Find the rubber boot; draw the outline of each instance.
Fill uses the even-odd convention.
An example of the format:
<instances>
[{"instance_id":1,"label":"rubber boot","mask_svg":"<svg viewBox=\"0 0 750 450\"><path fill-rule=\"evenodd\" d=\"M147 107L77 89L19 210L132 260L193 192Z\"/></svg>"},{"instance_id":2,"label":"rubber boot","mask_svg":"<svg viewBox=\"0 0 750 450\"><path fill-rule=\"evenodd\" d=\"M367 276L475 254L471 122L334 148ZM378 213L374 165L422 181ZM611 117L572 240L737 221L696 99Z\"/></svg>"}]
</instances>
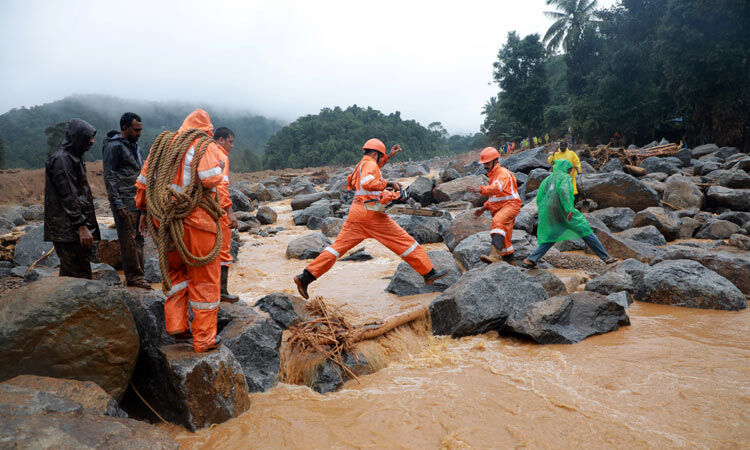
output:
<instances>
[{"instance_id":1,"label":"rubber boot","mask_svg":"<svg viewBox=\"0 0 750 450\"><path fill-rule=\"evenodd\" d=\"M229 266L221 266L221 288L220 301L230 303L235 303L239 301L239 296L232 294L228 293L227 284L228 286L228 274Z\"/></svg>"},{"instance_id":2,"label":"rubber boot","mask_svg":"<svg viewBox=\"0 0 750 450\"><path fill-rule=\"evenodd\" d=\"M490 264L495 263L500 261L501 257L501 253L499 249L493 245L491 245L489 257L488 255L480 255L480 260L485 263Z\"/></svg>"},{"instance_id":3,"label":"rubber boot","mask_svg":"<svg viewBox=\"0 0 750 450\"><path fill-rule=\"evenodd\" d=\"M511 254L504 255L502 256L502 260L507 263L511 265L515 265L515 262L514 253L509 253Z\"/></svg>"},{"instance_id":4,"label":"rubber boot","mask_svg":"<svg viewBox=\"0 0 750 450\"><path fill-rule=\"evenodd\" d=\"M447 275L448 270L444 269L438 270L436 271L434 267L427 274L423 276L425 284L429 285L442 278Z\"/></svg>"},{"instance_id":5,"label":"rubber boot","mask_svg":"<svg viewBox=\"0 0 750 450\"><path fill-rule=\"evenodd\" d=\"M307 290L309 284L313 282L316 278L307 270L303 270L301 274L294 277L294 281L296 285L301 296L306 299L310 299Z\"/></svg>"}]
</instances>

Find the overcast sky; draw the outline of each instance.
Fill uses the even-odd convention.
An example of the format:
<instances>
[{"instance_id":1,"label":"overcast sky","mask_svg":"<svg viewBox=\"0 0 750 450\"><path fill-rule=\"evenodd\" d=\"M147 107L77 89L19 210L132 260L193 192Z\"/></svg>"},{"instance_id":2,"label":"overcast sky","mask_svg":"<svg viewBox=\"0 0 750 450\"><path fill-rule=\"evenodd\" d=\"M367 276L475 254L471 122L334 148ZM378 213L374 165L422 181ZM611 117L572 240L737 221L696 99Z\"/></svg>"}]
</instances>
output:
<instances>
[{"instance_id":1,"label":"overcast sky","mask_svg":"<svg viewBox=\"0 0 750 450\"><path fill-rule=\"evenodd\" d=\"M0 7L0 111L53 101L74 93L108 94L124 98L155 100L177 100L237 108L288 121L325 107L357 105L372 107L386 113L400 110L404 119L415 119L424 125L440 120L450 133L476 133L482 121L481 110L487 99L498 91L492 81L492 64L509 31L543 34L551 22L541 12L551 9L544 0L362 1L163 1L159 0L75 1L2 0ZM611 6L615 0L599 0L600 6Z\"/></svg>"}]
</instances>

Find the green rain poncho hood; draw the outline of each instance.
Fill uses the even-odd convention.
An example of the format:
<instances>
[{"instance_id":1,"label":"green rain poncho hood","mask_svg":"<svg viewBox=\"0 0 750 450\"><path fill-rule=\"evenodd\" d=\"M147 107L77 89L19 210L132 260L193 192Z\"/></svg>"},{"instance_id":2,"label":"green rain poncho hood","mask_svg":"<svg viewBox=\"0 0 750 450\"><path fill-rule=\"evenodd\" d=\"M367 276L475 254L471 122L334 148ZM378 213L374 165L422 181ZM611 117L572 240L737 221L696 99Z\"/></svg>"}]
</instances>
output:
<instances>
[{"instance_id":1,"label":"green rain poncho hood","mask_svg":"<svg viewBox=\"0 0 750 450\"><path fill-rule=\"evenodd\" d=\"M573 167L570 161L563 159L558 159L555 163L552 175L548 176L541 184L536 197L538 210L538 224L537 235L538 243L557 242L580 238L591 234L592 230L582 213L574 208L574 200L573 187L569 171ZM570 221L565 219L569 211L573 211L573 215Z\"/></svg>"}]
</instances>

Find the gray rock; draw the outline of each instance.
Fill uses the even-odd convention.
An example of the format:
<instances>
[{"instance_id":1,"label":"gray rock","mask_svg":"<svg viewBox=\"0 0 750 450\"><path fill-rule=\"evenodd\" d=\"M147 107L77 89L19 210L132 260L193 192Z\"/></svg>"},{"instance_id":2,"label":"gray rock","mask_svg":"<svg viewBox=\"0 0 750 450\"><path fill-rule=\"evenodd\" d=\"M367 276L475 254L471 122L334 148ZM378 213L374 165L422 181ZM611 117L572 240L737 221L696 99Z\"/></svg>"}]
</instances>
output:
<instances>
[{"instance_id":1,"label":"gray rock","mask_svg":"<svg viewBox=\"0 0 750 450\"><path fill-rule=\"evenodd\" d=\"M724 206L736 211L750 211L750 189L732 189L719 186L710 186L706 193L706 202L708 206L716 207L720 207Z\"/></svg>"},{"instance_id":2,"label":"gray rock","mask_svg":"<svg viewBox=\"0 0 750 450\"><path fill-rule=\"evenodd\" d=\"M551 272L547 270L536 268L537 269L528 270L526 274L536 279L540 283L547 293L550 298L558 295L564 295L568 293L565 284L555 275Z\"/></svg>"},{"instance_id":3,"label":"gray rock","mask_svg":"<svg viewBox=\"0 0 750 450\"><path fill-rule=\"evenodd\" d=\"M737 310L747 308L747 302L741 291L727 279L698 263L690 260L670 260L660 262L649 268L644 277L642 290L639 294L638 300L654 303L705 309Z\"/></svg>"},{"instance_id":4,"label":"gray rock","mask_svg":"<svg viewBox=\"0 0 750 450\"><path fill-rule=\"evenodd\" d=\"M434 198L436 202L442 202L464 200L467 194L466 187L471 186L481 186L487 184L487 177L483 175L469 175L471 176L462 177L436 186L433 193ZM472 194L478 199L482 199L482 203L487 200L487 197L482 197L477 194ZM474 200L467 200L474 203Z\"/></svg>"},{"instance_id":5,"label":"gray rock","mask_svg":"<svg viewBox=\"0 0 750 450\"><path fill-rule=\"evenodd\" d=\"M462 272L450 252L442 250L430 250L427 253L436 270L440 270L444 269L448 270L448 274L430 285L426 285L422 276L405 262L400 263L393 276L389 284L385 290L400 297L402 296L419 294L431 292L440 292L444 291L451 286L456 283L461 276Z\"/></svg>"},{"instance_id":6,"label":"gray rock","mask_svg":"<svg viewBox=\"0 0 750 450\"><path fill-rule=\"evenodd\" d=\"M629 325L630 321L623 305L615 299L593 292L576 292L571 294L553 297L531 305L524 316L510 319L506 326L512 333L529 338L540 344L571 344L576 343L590 336L615 331L621 326Z\"/></svg>"},{"instance_id":7,"label":"gray rock","mask_svg":"<svg viewBox=\"0 0 750 450\"><path fill-rule=\"evenodd\" d=\"M111 288L102 282L64 277L43 279L14 290L5 292L0 298L0 380L5 380L21 374L26 374L94 381L117 400L121 399L128 384L138 356L139 338L134 321L123 300L124 290Z\"/></svg>"},{"instance_id":8,"label":"gray rock","mask_svg":"<svg viewBox=\"0 0 750 450\"><path fill-rule=\"evenodd\" d=\"M249 198L239 190L230 187L229 190L230 198L232 203L232 207L233 211L250 211L253 209L252 204Z\"/></svg>"},{"instance_id":9,"label":"gray rock","mask_svg":"<svg viewBox=\"0 0 750 450\"><path fill-rule=\"evenodd\" d=\"M319 393L323 394L339 390L347 380L347 374L337 365L325 359L317 368L314 379L310 386L314 390ZM363 355L359 354L353 356L348 353L344 353L343 358L344 365L357 376L367 375L373 372L368 361Z\"/></svg>"},{"instance_id":10,"label":"gray rock","mask_svg":"<svg viewBox=\"0 0 750 450\"><path fill-rule=\"evenodd\" d=\"M233 321L237 319L241 321L259 315L253 308L243 301L240 301L235 303L221 302L220 305L217 316L217 332L221 333L223 329Z\"/></svg>"},{"instance_id":11,"label":"gray rock","mask_svg":"<svg viewBox=\"0 0 750 450\"><path fill-rule=\"evenodd\" d=\"M601 171L606 172L623 171L623 166L622 162L618 159L610 159L601 167Z\"/></svg>"},{"instance_id":12,"label":"gray rock","mask_svg":"<svg viewBox=\"0 0 750 450\"><path fill-rule=\"evenodd\" d=\"M322 233L326 236L331 238L335 238L339 233L345 221L345 219L338 218L334 217L328 217L322 220L320 229Z\"/></svg>"},{"instance_id":13,"label":"gray rock","mask_svg":"<svg viewBox=\"0 0 750 450\"><path fill-rule=\"evenodd\" d=\"M629 208L624 208L610 207L608 208L600 209L584 214L589 221L593 217L594 217L600 220L612 231L617 232L627 230L633 226L633 220L635 217L635 212Z\"/></svg>"},{"instance_id":14,"label":"gray rock","mask_svg":"<svg viewBox=\"0 0 750 450\"><path fill-rule=\"evenodd\" d=\"M360 262L372 260L375 258L365 250L364 247L354 251L350 253L346 256L340 259L343 261L347 261Z\"/></svg>"},{"instance_id":15,"label":"gray rock","mask_svg":"<svg viewBox=\"0 0 750 450\"><path fill-rule=\"evenodd\" d=\"M656 246L666 245L667 242L662 233L653 225L648 225L641 227L628 229L622 232L618 233L619 236L636 241Z\"/></svg>"},{"instance_id":16,"label":"gray rock","mask_svg":"<svg viewBox=\"0 0 750 450\"><path fill-rule=\"evenodd\" d=\"M285 329L311 319L311 316L306 308L307 301L299 297L290 295L285 293L278 292L264 296L255 303L255 307L257 307L263 311L267 312L280 328Z\"/></svg>"},{"instance_id":17,"label":"gray rock","mask_svg":"<svg viewBox=\"0 0 750 450\"><path fill-rule=\"evenodd\" d=\"M523 317L527 309L533 304L547 299L547 295L540 283L515 267L502 263L497 263L467 271L460 280L431 302L429 307L433 332L437 335L449 335L456 337L478 334L493 330L501 331L508 320Z\"/></svg>"},{"instance_id":18,"label":"gray rock","mask_svg":"<svg viewBox=\"0 0 750 450\"><path fill-rule=\"evenodd\" d=\"M277 219L277 213L270 207L265 205L258 208L258 211L256 217L259 223L265 225L269 225L275 223Z\"/></svg>"},{"instance_id":19,"label":"gray rock","mask_svg":"<svg viewBox=\"0 0 750 450\"><path fill-rule=\"evenodd\" d=\"M593 229L596 235L602 243L609 255L621 259L633 258L643 262L649 262L660 253L660 249L648 244L612 234L600 229ZM586 252L592 252L587 246Z\"/></svg>"},{"instance_id":20,"label":"gray rock","mask_svg":"<svg viewBox=\"0 0 750 450\"><path fill-rule=\"evenodd\" d=\"M146 281L150 283L161 283L162 279L159 264L158 257L150 256L152 257L144 257L144 273Z\"/></svg>"},{"instance_id":21,"label":"gray rock","mask_svg":"<svg viewBox=\"0 0 750 450\"><path fill-rule=\"evenodd\" d=\"M643 227L651 225L657 228L664 236L666 240L670 241L678 238L679 230L679 221L676 215L660 207L650 207L636 213L632 225L634 227Z\"/></svg>"},{"instance_id":22,"label":"gray rock","mask_svg":"<svg viewBox=\"0 0 750 450\"><path fill-rule=\"evenodd\" d=\"M536 234L537 218L533 216L527 211L521 210L516 217L514 224L514 229L522 230L530 234Z\"/></svg>"},{"instance_id":23,"label":"gray rock","mask_svg":"<svg viewBox=\"0 0 750 450\"><path fill-rule=\"evenodd\" d=\"M14 224L14 226L21 226L26 225L26 219L23 218L24 208L21 206L4 206L0 208L0 217L1 217Z\"/></svg>"},{"instance_id":24,"label":"gray rock","mask_svg":"<svg viewBox=\"0 0 750 450\"><path fill-rule=\"evenodd\" d=\"M465 239L472 235L482 231L487 231L491 229L492 220L489 212L485 212L482 216L476 217L473 210L467 210L459 214L450 222L450 226L444 230L444 240L446 245L450 251L454 251L456 246Z\"/></svg>"},{"instance_id":25,"label":"gray rock","mask_svg":"<svg viewBox=\"0 0 750 450\"><path fill-rule=\"evenodd\" d=\"M681 160L681 167L687 167L691 165L692 155L689 149L684 148L679 150L675 157Z\"/></svg>"},{"instance_id":26,"label":"gray rock","mask_svg":"<svg viewBox=\"0 0 750 450\"><path fill-rule=\"evenodd\" d=\"M665 187L665 183L658 181L654 179L644 177L641 180L643 184L649 187L655 191L660 197L663 196L664 191Z\"/></svg>"},{"instance_id":27,"label":"gray rock","mask_svg":"<svg viewBox=\"0 0 750 450\"><path fill-rule=\"evenodd\" d=\"M576 251L583 250L587 247L583 239L573 239L571 240L562 241L555 243L554 248L561 252Z\"/></svg>"},{"instance_id":28,"label":"gray rock","mask_svg":"<svg viewBox=\"0 0 750 450\"><path fill-rule=\"evenodd\" d=\"M731 211L720 214L716 219L723 220L727 220L736 224L742 226L750 220L750 212L734 211Z\"/></svg>"},{"instance_id":29,"label":"gray rock","mask_svg":"<svg viewBox=\"0 0 750 450\"><path fill-rule=\"evenodd\" d=\"M331 208L331 204L330 200L324 198L315 202L303 210L298 210L293 212L293 220L295 225L306 225L311 217L314 216L323 219L332 216L333 212ZM320 223L322 223L321 219Z\"/></svg>"},{"instance_id":30,"label":"gray rock","mask_svg":"<svg viewBox=\"0 0 750 450\"><path fill-rule=\"evenodd\" d=\"M423 206L426 206L434 202L433 193L434 184L433 180L420 175L414 182L409 185L410 198L412 198Z\"/></svg>"},{"instance_id":31,"label":"gray rock","mask_svg":"<svg viewBox=\"0 0 750 450\"><path fill-rule=\"evenodd\" d=\"M550 171L543 169L534 169L529 172L527 182L525 183L527 191L537 190L544 179L550 175Z\"/></svg>"},{"instance_id":32,"label":"gray rock","mask_svg":"<svg viewBox=\"0 0 750 450\"><path fill-rule=\"evenodd\" d=\"M483 231L474 234L461 241L453 250L454 257L463 270L467 271L476 267L485 265L480 259L480 255L489 255L491 242L489 231Z\"/></svg>"},{"instance_id":33,"label":"gray rock","mask_svg":"<svg viewBox=\"0 0 750 450\"><path fill-rule=\"evenodd\" d=\"M667 174L683 165L682 160L676 157L661 157L653 156L644 159L639 165L639 167L645 168L648 173L661 172Z\"/></svg>"},{"instance_id":34,"label":"gray rock","mask_svg":"<svg viewBox=\"0 0 750 450\"><path fill-rule=\"evenodd\" d=\"M92 274L93 279L101 281L105 283L110 286L119 286L123 284L116 270L111 266L107 264L101 263L95 263L91 264Z\"/></svg>"},{"instance_id":35,"label":"gray rock","mask_svg":"<svg viewBox=\"0 0 750 450\"><path fill-rule=\"evenodd\" d=\"M635 211L639 211L648 207L659 205L659 198L657 192L646 184L630 175L620 172L613 172L601 174L589 174L581 176L582 182L586 196L596 202L600 208L615 207L629 207Z\"/></svg>"},{"instance_id":36,"label":"gray rock","mask_svg":"<svg viewBox=\"0 0 750 450\"><path fill-rule=\"evenodd\" d=\"M338 192L323 191L312 194L308 194L300 195L294 197L291 202L291 207L293 211L302 210L306 208L316 202L322 199L330 199L339 198Z\"/></svg>"},{"instance_id":37,"label":"gray rock","mask_svg":"<svg viewBox=\"0 0 750 450\"><path fill-rule=\"evenodd\" d=\"M688 239L692 238L695 232L702 225L699 221L691 217L683 217L679 219L679 224L678 239Z\"/></svg>"},{"instance_id":38,"label":"gray rock","mask_svg":"<svg viewBox=\"0 0 750 450\"><path fill-rule=\"evenodd\" d=\"M26 232L19 240L14 248L13 259L14 264L22 266L29 266L46 253L53 248L52 242L44 242L44 229L42 224L30 227ZM51 267L58 267L60 262L54 250L51 255L46 258L39 264Z\"/></svg>"},{"instance_id":39,"label":"gray rock","mask_svg":"<svg viewBox=\"0 0 750 450\"><path fill-rule=\"evenodd\" d=\"M717 240L729 238L733 234L740 232L741 228L739 226L732 222L724 220L712 220L701 227L695 237L699 239L708 239Z\"/></svg>"},{"instance_id":40,"label":"gray rock","mask_svg":"<svg viewBox=\"0 0 750 450\"><path fill-rule=\"evenodd\" d=\"M731 170L721 175L716 178L716 182L720 185L728 188L739 189L750 189L750 175L746 172L742 170Z\"/></svg>"},{"instance_id":41,"label":"gray rock","mask_svg":"<svg viewBox=\"0 0 750 450\"><path fill-rule=\"evenodd\" d=\"M539 168L546 169L550 169L551 165L547 161L548 154L545 147L538 147L520 152L510 156L500 159L500 163L514 173L518 172L529 173L534 169Z\"/></svg>"},{"instance_id":42,"label":"gray rock","mask_svg":"<svg viewBox=\"0 0 750 450\"><path fill-rule=\"evenodd\" d=\"M693 158L698 158L719 151L719 147L714 144L705 144L700 146L696 147L691 150L691 154Z\"/></svg>"},{"instance_id":43,"label":"gray rock","mask_svg":"<svg viewBox=\"0 0 750 450\"><path fill-rule=\"evenodd\" d=\"M244 319L235 319L221 331L221 335L225 346L232 351L244 374L249 392L263 392L276 385L279 379L280 363L280 350L282 330L273 319L259 316L254 316Z\"/></svg>"},{"instance_id":44,"label":"gray rock","mask_svg":"<svg viewBox=\"0 0 750 450\"><path fill-rule=\"evenodd\" d=\"M256 183L252 184L246 181L242 181L238 183L231 186L231 188L236 189L246 196L250 200L257 200L257 196L256 191L259 189L260 185Z\"/></svg>"},{"instance_id":45,"label":"gray rock","mask_svg":"<svg viewBox=\"0 0 750 450\"><path fill-rule=\"evenodd\" d=\"M405 165L404 169L404 177L413 177L418 176L427 175L428 171L427 171L421 166L417 164L410 163Z\"/></svg>"},{"instance_id":46,"label":"gray rock","mask_svg":"<svg viewBox=\"0 0 750 450\"><path fill-rule=\"evenodd\" d=\"M445 217L432 217L408 215L393 215L392 218L410 235L420 244L442 242L444 234L451 227L451 222L449 218Z\"/></svg>"},{"instance_id":47,"label":"gray rock","mask_svg":"<svg viewBox=\"0 0 750 450\"><path fill-rule=\"evenodd\" d=\"M737 234L732 234L729 238L729 245L746 251L750 251L750 237L741 234L735 233Z\"/></svg>"},{"instance_id":48,"label":"gray rock","mask_svg":"<svg viewBox=\"0 0 750 450\"><path fill-rule=\"evenodd\" d=\"M713 155L715 156L722 159L726 159L725 160L731 156L739 153L739 149L735 147L722 147Z\"/></svg>"},{"instance_id":49,"label":"gray rock","mask_svg":"<svg viewBox=\"0 0 750 450\"><path fill-rule=\"evenodd\" d=\"M441 182L445 183L451 181L455 179L460 178L460 173L456 170L452 168L446 168L441 171L439 175Z\"/></svg>"},{"instance_id":50,"label":"gray rock","mask_svg":"<svg viewBox=\"0 0 750 450\"><path fill-rule=\"evenodd\" d=\"M613 270L609 271L606 271L598 275L587 283L585 289L589 291L597 292L601 294L606 295L622 291L635 292L635 286L632 277L624 270Z\"/></svg>"},{"instance_id":51,"label":"gray rock","mask_svg":"<svg viewBox=\"0 0 750 450\"><path fill-rule=\"evenodd\" d=\"M672 175L666 181L663 194L663 201L664 201L679 208L683 208L687 209L692 208L699 209L703 206L704 196L701 190L688 178L681 175Z\"/></svg>"},{"instance_id":52,"label":"gray rock","mask_svg":"<svg viewBox=\"0 0 750 450\"><path fill-rule=\"evenodd\" d=\"M165 373L174 385L173 391L178 396L174 399L180 407L175 411L178 423L193 431L224 422L241 414L249 409L250 404L248 388L242 368L229 348L223 344L216 350L203 353L193 353L192 344L175 344L160 347L165 363Z\"/></svg>"},{"instance_id":53,"label":"gray rock","mask_svg":"<svg viewBox=\"0 0 750 450\"><path fill-rule=\"evenodd\" d=\"M289 242L286 252L286 257L289 259L312 259L318 256L323 250L327 246L331 245L331 241L326 236L321 233L311 233L297 238Z\"/></svg>"}]
</instances>

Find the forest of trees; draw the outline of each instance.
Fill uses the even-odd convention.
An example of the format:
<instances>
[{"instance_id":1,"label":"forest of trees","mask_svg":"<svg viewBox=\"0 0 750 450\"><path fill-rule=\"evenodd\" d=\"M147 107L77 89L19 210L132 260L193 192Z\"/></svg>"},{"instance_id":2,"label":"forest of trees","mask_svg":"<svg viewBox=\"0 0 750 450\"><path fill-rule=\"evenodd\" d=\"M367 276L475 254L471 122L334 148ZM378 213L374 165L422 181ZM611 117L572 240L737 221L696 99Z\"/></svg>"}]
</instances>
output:
<instances>
[{"instance_id":1,"label":"forest of trees","mask_svg":"<svg viewBox=\"0 0 750 450\"><path fill-rule=\"evenodd\" d=\"M596 0L546 0L555 10L546 14L555 20L542 40L537 34L521 37L511 31L494 64L494 80L501 90L484 107L485 120L481 128L491 143L499 143L547 133L559 139L570 131L576 139L592 143L607 142L617 131L624 139L624 143L640 145L665 137L675 142L685 138L691 146L709 142L750 150L750 2L742 0L685 1L681 0L622 0L610 9L596 10Z\"/></svg>"},{"instance_id":2,"label":"forest of trees","mask_svg":"<svg viewBox=\"0 0 750 450\"><path fill-rule=\"evenodd\" d=\"M97 129L95 144L86 155L87 160L100 160L103 139L109 130L119 130L119 121L121 114L129 110L140 115L143 121L143 132L139 143L145 155L158 134L165 130L177 130L184 119L196 106L183 103L172 103L126 100L113 97L96 95L78 95L35 107L14 109L0 116L0 168L8 167L33 168L43 167L49 151L56 149L62 141L67 120L76 117L86 120ZM240 171L261 169L262 150L271 136L284 125L280 122L257 115L212 110L208 108L214 126L227 126L236 133L236 147L229 157L233 170Z\"/></svg>"},{"instance_id":3,"label":"forest of trees","mask_svg":"<svg viewBox=\"0 0 750 450\"><path fill-rule=\"evenodd\" d=\"M325 165L343 165L355 163L361 158L363 143L369 138L378 137L389 147L399 143L404 149L405 157L417 160L425 159L438 155L454 154L483 146L485 142L484 137L481 133L468 136L450 135L439 122L433 122L426 128L413 120L403 120L398 112L386 115L369 107L363 108L353 105L343 110L339 107L322 109L319 114L303 116L281 130L268 141L265 150L265 167L273 169L288 167L296 168Z\"/></svg>"}]
</instances>

